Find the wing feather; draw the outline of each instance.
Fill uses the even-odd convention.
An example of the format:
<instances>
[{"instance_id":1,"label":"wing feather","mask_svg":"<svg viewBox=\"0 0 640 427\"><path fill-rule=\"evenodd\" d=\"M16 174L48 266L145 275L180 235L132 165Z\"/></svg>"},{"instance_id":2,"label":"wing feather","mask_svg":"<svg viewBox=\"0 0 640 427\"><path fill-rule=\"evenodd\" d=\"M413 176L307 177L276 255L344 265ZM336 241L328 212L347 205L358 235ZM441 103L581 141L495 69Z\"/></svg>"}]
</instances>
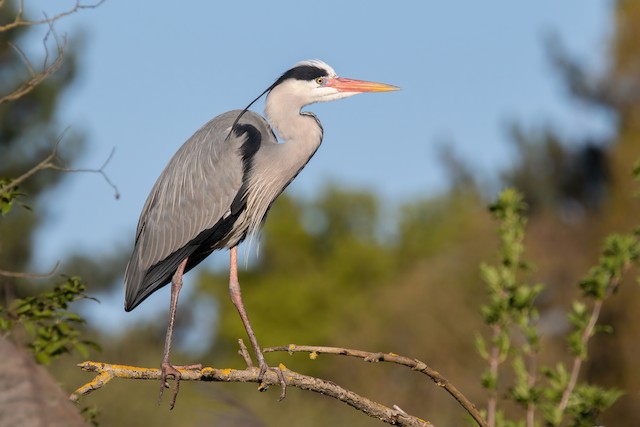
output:
<instances>
[{"instance_id":1,"label":"wing feather","mask_svg":"<svg viewBox=\"0 0 640 427\"><path fill-rule=\"evenodd\" d=\"M247 135L231 135L227 138L230 128L240 111L230 111L211 120L201 128L177 151L156 182L143 208L137 228L134 249L125 274L125 310L130 311L149 295L170 281L171 276L179 264L198 249L198 237L203 231L213 229L229 216L231 205L241 189L243 182L243 166L242 147ZM239 123L259 124L261 128L268 127L264 119L252 112L247 112ZM212 250L217 249L216 242L207 241Z\"/></svg>"}]
</instances>

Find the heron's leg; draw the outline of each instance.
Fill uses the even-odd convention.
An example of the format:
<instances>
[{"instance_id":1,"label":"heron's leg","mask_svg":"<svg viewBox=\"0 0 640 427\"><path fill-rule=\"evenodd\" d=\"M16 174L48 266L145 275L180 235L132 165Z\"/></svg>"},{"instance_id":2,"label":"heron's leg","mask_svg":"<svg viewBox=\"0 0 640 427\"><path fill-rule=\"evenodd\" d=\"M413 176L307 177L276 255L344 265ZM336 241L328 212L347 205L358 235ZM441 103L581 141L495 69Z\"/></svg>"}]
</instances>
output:
<instances>
[{"instance_id":1,"label":"heron's leg","mask_svg":"<svg viewBox=\"0 0 640 427\"><path fill-rule=\"evenodd\" d=\"M175 381L175 388L170 406L171 410L174 407L179 389L179 383L181 378L181 374L177 368L190 369L201 369L201 365L177 366L173 366L169 361L176 312L179 293L181 289L184 270L186 266L188 258L179 265L172 278L171 293L171 300L170 305L168 326L165 341L161 366L161 385L159 397L159 403L161 401L164 389L167 385L167 377L172 376Z\"/></svg>"},{"instance_id":2,"label":"heron's leg","mask_svg":"<svg viewBox=\"0 0 640 427\"><path fill-rule=\"evenodd\" d=\"M242 301L240 285L238 280L237 267L237 246L230 249L230 277L229 288L231 299L238 311L243 323L256 356L260 368L259 381L261 381L268 367L251 326L245 309Z\"/></svg>"}]
</instances>

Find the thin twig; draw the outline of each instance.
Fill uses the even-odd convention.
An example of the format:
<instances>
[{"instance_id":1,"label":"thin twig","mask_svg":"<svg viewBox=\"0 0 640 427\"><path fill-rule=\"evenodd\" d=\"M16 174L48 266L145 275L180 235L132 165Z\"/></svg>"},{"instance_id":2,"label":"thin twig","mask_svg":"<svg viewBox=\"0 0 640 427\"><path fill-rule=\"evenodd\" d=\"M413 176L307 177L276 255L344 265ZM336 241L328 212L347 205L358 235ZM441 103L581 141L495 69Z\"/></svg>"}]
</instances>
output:
<instances>
[{"instance_id":1,"label":"thin twig","mask_svg":"<svg viewBox=\"0 0 640 427\"><path fill-rule=\"evenodd\" d=\"M604 297L595 301L592 310L588 323L583 332L581 338L581 347L586 348L590 339L593 335L605 299L612 295L619 285L622 275L630 266L628 263L623 266L621 275L612 277L606 290ZM576 386L584 359L581 354L575 356L569 380L561 398L558 408L561 413L564 413L570 398Z\"/></svg>"},{"instance_id":2,"label":"thin twig","mask_svg":"<svg viewBox=\"0 0 640 427\"><path fill-rule=\"evenodd\" d=\"M473 403L468 400L461 392L437 371L431 368L422 361L393 353L376 353L358 350L335 347L315 346L298 345L292 344L287 346L265 348L262 352L290 352L288 353L301 352L310 353L310 357L314 358L319 354L330 354L357 357L369 362L389 362L409 367L426 375L437 385L445 389L449 394L455 398L458 402L474 419L479 426L483 427L487 427L487 423L482 416Z\"/></svg>"},{"instance_id":3,"label":"thin twig","mask_svg":"<svg viewBox=\"0 0 640 427\"><path fill-rule=\"evenodd\" d=\"M244 360L248 368L250 368L254 366L251 358L247 348L242 338L238 339L239 349L238 353L239 353Z\"/></svg>"},{"instance_id":4,"label":"thin twig","mask_svg":"<svg viewBox=\"0 0 640 427\"><path fill-rule=\"evenodd\" d=\"M52 145L52 149L45 159L44 159L22 175L10 181L0 188L1 193L7 191L17 188L20 184L39 172L45 170L49 169L61 172L70 173L75 173L79 172L86 173L97 173L101 175L107 183L114 191L114 197L119 200L120 194L116 185L108 177L104 170L113 157L115 150L113 148L107 159L99 169L92 169L84 168L78 169L70 168L60 165L57 157L59 145L68 129L67 127Z\"/></svg>"},{"instance_id":5,"label":"thin twig","mask_svg":"<svg viewBox=\"0 0 640 427\"><path fill-rule=\"evenodd\" d=\"M408 414L401 410L390 408L368 399L329 381L300 374L290 370L280 363L280 368L284 375L288 385L302 389L316 392L336 399L372 417L392 425L418 427L433 427L432 423ZM77 401L82 397L102 387L114 378L157 380L161 378L161 369L117 365L88 361L77 365L86 371L99 373L92 381L79 388L70 395L70 400ZM206 367L198 370L180 370L182 375L181 381L247 382L261 383L258 378L260 371L257 367L241 370ZM269 369L264 375L263 383L276 386L281 383L277 373Z\"/></svg>"},{"instance_id":6,"label":"thin twig","mask_svg":"<svg viewBox=\"0 0 640 427\"><path fill-rule=\"evenodd\" d=\"M533 390L536 384L537 376L536 377L537 367L537 355L534 351L530 344L531 353L529 354L528 379L528 386L530 390ZM536 405L532 399L527 405L526 422L526 427L535 427L535 413Z\"/></svg>"},{"instance_id":7,"label":"thin twig","mask_svg":"<svg viewBox=\"0 0 640 427\"><path fill-rule=\"evenodd\" d=\"M560 402L558 406L559 411L563 413L567 406L572 393L576 385L584 359L579 355L574 358L570 378L564 391ZM597 300L594 304L592 312L588 323L582 335L581 340L583 346L586 346L590 338L593 334L594 329L600 314L603 303L603 300Z\"/></svg>"},{"instance_id":8,"label":"thin twig","mask_svg":"<svg viewBox=\"0 0 640 427\"><path fill-rule=\"evenodd\" d=\"M115 153L115 146L111 151L109 155L100 168L96 169L84 168L69 168L58 165L53 164L50 168L57 171L61 172L70 173L96 173L100 174L107 183L114 191L114 196L116 200L120 198L120 194L118 189L116 185L115 185L104 171L105 167L109 164L113 157Z\"/></svg>"},{"instance_id":9,"label":"thin twig","mask_svg":"<svg viewBox=\"0 0 640 427\"><path fill-rule=\"evenodd\" d=\"M492 345L489 360L489 368L491 377L495 379L496 383L492 389L488 390L487 413L487 423L488 427L495 427L497 407L497 384L498 372L500 361L500 349L496 343L500 334L501 330L499 325L495 324L492 327L493 336L492 339Z\"/></svg>"},{"instance_id":10,"label":"thin twig","mask_svg":"<svg viewBox=\"0 0 640 427\"><path fill-rule=\"evenodd\" d=\"M44 279L52 277L58 269L60 263L57 261L53 268L47 273L43 273L39 274L37 273L15 272L0 269L0 276L16 278L37 279Z\"/></svg>"},{"instance_id":11,"label":"thin twig","mask_svg":"<svg viewBox=\"0 0 640 427\"><path fill-rule=\"evenodd\" d=\"M17 188L20 184L28 179L37 173L43 170L51 168L56 157L57 153L58 146L64 135L68 129L67 127L62 133L53 143L51 152L47 156L47 157L33 167L22 175L18 177L13 179L9 182L0 188L0 190L4 191L8 191Z\"/></svg>"},{"instance_id":12,"label":"thin twig","mask_svg":"<svg viewBox=\"0 0 640 427\"><path fill-rule=\"evenodd\" d=\"M23 83L11 92L0 97L0 104L6 103L17 100L30 92L38 86L61 67L64 59L67 43L66 37L62 37L62 42L54 30L54 24L59 20L65 17L76 13L83 9L91 9L96 8L102 4L105 0L100 0L93 4L82 4L77 0L74 6L66 11L62 12L50 17L43 13L44 18L39 20L32 20L24 19L24 0L20 0L18 8L13 21L4 25L0 25L0 33L5 32L18 27L43 25L47 25L49 28L42 41L45 55L40 71L36 72L34 66L23 51L16 44L8 43L16 52L27 69L28 80ZM48 41L52 36L55 42L56 54L55 60L49 64L50 51L48 45Z\"/></svg>"},{"instance_id":13,"label":"thin twig","mask_svg":"<svg viewBox=\"0 0 640 427\"><path fill-rule=\"evenodd\" d=\"M100 0L93 4L81 4L81 1L77 0L74 6L68 10L57 14L50 18L45 16L45 18L40 20L32 20L24 19L24 0L20 0L18 10L13 21L0 26L0 33L14 28L26 26L33 26L45 24L50 24L62 18L73 14L83 9L90 9L97 8L107 0Z\"/></svg>"},{"instance_id":14,"label":"thin twig","mask_svg":"<svg viewBox=\"0 0 640 427\"><path fill-rule=\"evenodd\" d=\"M11 45L20 57L28 71L29 79L18 87L8 94L0 97L0 104L14 101L24 96L30 92L43 82L47 78L54 73L61 67L64 60L65 51L67 43L66 36L61 42L54 31L53 22L49 22L50 29L45 36L43 42L45 53L45 57L43 60L42 68L39 72L35 72L33 65L24 52L16 45ZM51 34L55 40L56 54L56 59L49 65L49 59L50 53L46 42Z\"/></svg>"}]
</instances>

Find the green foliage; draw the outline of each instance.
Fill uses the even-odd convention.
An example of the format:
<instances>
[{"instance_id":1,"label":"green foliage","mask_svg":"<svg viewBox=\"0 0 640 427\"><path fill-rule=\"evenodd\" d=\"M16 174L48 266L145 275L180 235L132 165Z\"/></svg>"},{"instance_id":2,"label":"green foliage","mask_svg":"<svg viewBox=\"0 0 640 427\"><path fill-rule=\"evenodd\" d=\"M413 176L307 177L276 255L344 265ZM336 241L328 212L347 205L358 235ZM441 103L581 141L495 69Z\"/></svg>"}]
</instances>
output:
<instances>
[{"instance_id":1,"label":"green foliage","mask_svg":"<svg viewBox=\"0 0 640 427\"><path fill-rule=\"evenodd\" d=\"M52 291L46 291L37 295L16 299L7 307L0 307L0 331L11 332L16 324L21 325L29 336L27 347L32 351L36 360L43 364L49 364L51 359L76 350L84 357L88 357L89 348L101 349L94 341L81 339L81 334L80 326L85 323L84 319L79 315L68 310L68 305L77 300L89 298L85 294L85 285L78 277L71 277L56 286Z\"/></svg>"},{"instance_id":2,"label":"green foliage","mask_svg":"<svg viewBox=\"0 0 640 427\"><path fill-rule=\"evenodd\" d=\"M12 208L17 198L22 195L17 187L10 186L11 180L4 178L0 178L0 216L6 216Z\"/></svg>"},{"instance_id":3,"label":"green foliage","mask_svg":"<svg viewBox=\"0 0 640 427\"><path fill-rule=\"evenodd\" d=\"M542 390L543 396L540 407L544 418L549 425L556 426L563 422L564 412L558 405L569 382L570 375L563 363L557 363L554 368L546 367L541 368L541 372L546 381L545 386Z\"/></svg>"},{"instance_id":4,"label":"green foliage","mask_svg":"<svg viewBox=\"0 0 640 427\"><path fill-rule=\"evenodd\" d=\"M587 310L587 307L585 303L578 301L574 301L571 310L568 314L568 318L573 328L572 332L568 335L567 340L570 354L584 360L587 356L587 351L586 344L583 340L583 336L588 325L591 314L591 312Z\"/></svg>"},{"instance_id":5,"label":"green foliage","mask_svg":"<svg viewBox=\"0 0 640 427\"><path fill-rule=\"evenodd\" d=\"M84 418L88 424L94 427L98 427L100 424L98 419L100 412L97 406L94 405L90 406L86 406L81 409L81 413Z\"/></svg>"},{"instance_id":6,"label":"green foliage","mask_svg":"<svg viewBox=\"0 0 640 427\"><path fill-rule=\"evenodd\" d=\"M480 377L480 383L489 393L491 417L495 426L525 425L518 421L509 421L498 403L501 377L506 376L499 367L510 357L512 361L512 384L508 387L506 396L527 411L527 425L531 425L535 412L539 410L548 425L556 426L565 423L573 427L593 426L602 412L608 408L622 395L620 391L576 382L581 363L588 355L588 340L597 332L612 332L611 327L597 324L602 302L617 289L624 273L640 258L640 241L637 234L621 235L615 234L606 238L598 264L577 285L586 301L574 300L568 318L573 328L567 337L569 354L575 358L571 375L563 363L557 363L555 368L539 367L537 361L540 350L540 335L537 328L538 312L534 302L544 289L542 284L531 284L521 281L520 274L529 271L528 263L523 260L525 228L526 220L523 215L525 207L522 196L516 191L511 189L503 191L489 210L499 222L500 247L497 265L481 265L481 275L487 286L489 302L481 307L484 322L491 327L492 335L489 341L480 336L476 336L476 349L489 366ZM516 339L516 329L522 335Z\"/></svg>"},{"instance_id":7,"label":"green foliage","mask_svg":"<svg viewBox=\"0 0 640 427\"><path fill-rule=\"evenodd\" d=\"M531 385L531 373L530 373L522 355L518 354L514 358L512 366L515 375L514 384L509 390L510 398L522 406L525 407L530 404L538 404L541 392L539 388Z\"/></svg>"},{"instance_id":8,"label":"green foliage","mask_svg":"<svg viewBox=\"0 0 640 427\"><path fill-rule=\"evenodd\" d=\"M498 254L498 263L494 265L481 264L481 276L486 284L489 302L480 308L486 324L492 327L492 336L488 345L481 336L476 339L478 349L482 358L487 361L489 366L481 377L481 385L489 391L490 399L497 401L500 382L500 367L507 359L509 355L513 355L514 384L509 387L508 397L525 408L538 403L542 391L536 385L536 377L524 360L533 360L539 350L539 334L535 325L539 315L534 304L544 287L539 284L532 285L521 280L520 275L529 271L529 267L523 259L526 219L524 215L526 205L521 194L513 189L507 189L500 194L497 200L489 209L495 219L499 221L498 232L501 244ZM521 425L517 422L508 421L500 410L492 415L499 426ZM512 326L517 327L522 337L517 340L523 344L514 345Z\"/></svg>"},{"instance_id":9,"label":"green foliage","mask_svg":"<svg viewBox=\"0 0 640 427\"><path fill-rule=\"evenodd\" d=\"M616 289L623 271L629 267L633 262L637 261L640 254L640 247L637 234L622 235L614 234L607 237L598 265L591 269L588 274L579 284L584 296L588 298L592 298L596 300L601 300Z\"/></svg>"},{"instance_id":10,"label":"green foliage","mask_svg":"<svg viewBox=\"0 0 640 427\"><path fill-rule=\"evenodd\" d=\"M29 92L16 99L0 104L0 238L0 268L16 271L25 271L31 260L33 235L47 212L47 207L43 204L35 211L9 210L21 201L20 194L29 194L29 206L37 206L39 195L54 188L60 181L62 174L54 171L41 171L20 182L19 189L6 187L12 180L24 175L51 153L53 143L59 139L62 132L57 113L63 95L75 78L75 45L70 39L64 50L64 59L56 72L50 74L33 86ZM57 58L55 39L64 42L65 37L60 33L55 37L49 37L48 42L40 43L36 39L51 27L44 25L21 25L0 31L0 93L3 97L11 94L42 71L42 63L52 64ZM42 15L37 12L35 17L31 15L33 3L14 1L4 1L0 7L0 21L4 24L14 21L19 9L24 8L22 19L43 19ZM59 157L69 164L82 152L82 142L77 133L70 132L65 135L64 142L58 147ZM4 277L4 283L15 285L15 279ZM19 286L16 291L23 297Z\"/></svg>"},{"instance_id":11,"label":"green foliage","mask_svg":"<svg viewBox=\"0 0 640 427\"><path fill-rule=\"evenodd\" d=\"M528 267L522 259L524 248L524 236L526 221L523 213L526 208L522 195L513 189L509 189L502 192L496 202L490 206L490 211L496 219L500 221L499 232L501 247L498 255L499 263L495 266L485 264L481 265L481 276L488 287L489 303L481 308L486 323L490 325L496 325L503 328L514 322L521 326L525 331L530 340L537 341L535 332L529 329L527 325L528 319L537 317L537 312L534 306L534 302L544 287L540 285L530 285L519 281L518 274L528 271Z\"/></svg>"},{"instance_id":12,"label":"green foliage","mask_svg":"<svg viewBox=\"0 0 640 427\"><path fill-rule=\"evenodd\" d=\"M598 420L601 413L613 405L623 394L620 390L612 389L607 390L600 387L583 384L576 387L567 407L567 414L570 418L570 427L592 427L598 424Z\"/></svg>"}]
</instances>

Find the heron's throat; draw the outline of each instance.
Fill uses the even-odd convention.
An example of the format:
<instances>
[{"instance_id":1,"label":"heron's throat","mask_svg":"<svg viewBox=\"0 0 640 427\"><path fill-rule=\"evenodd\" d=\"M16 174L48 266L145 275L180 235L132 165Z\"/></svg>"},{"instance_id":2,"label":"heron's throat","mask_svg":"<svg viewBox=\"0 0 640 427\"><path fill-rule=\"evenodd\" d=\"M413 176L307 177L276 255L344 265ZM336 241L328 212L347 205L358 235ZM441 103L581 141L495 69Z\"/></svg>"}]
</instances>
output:
<instances>
[{"instance_id":1,"label":"heron's throat","mask_svg":"<svg viewBox=\"0 0 640 427\"><path fill-rule=\"evenodd\" d=\"M301 142L305 141L309 143L315 142L319 145L322 138L322 129L319 123L315 117L308 113L302 113L301 110L306 104L288 94L282 93L276 88L271 91L267 97L265 107L265 114L274 131L282 142L289 141Z\"/></svg>"}]
</instances>

